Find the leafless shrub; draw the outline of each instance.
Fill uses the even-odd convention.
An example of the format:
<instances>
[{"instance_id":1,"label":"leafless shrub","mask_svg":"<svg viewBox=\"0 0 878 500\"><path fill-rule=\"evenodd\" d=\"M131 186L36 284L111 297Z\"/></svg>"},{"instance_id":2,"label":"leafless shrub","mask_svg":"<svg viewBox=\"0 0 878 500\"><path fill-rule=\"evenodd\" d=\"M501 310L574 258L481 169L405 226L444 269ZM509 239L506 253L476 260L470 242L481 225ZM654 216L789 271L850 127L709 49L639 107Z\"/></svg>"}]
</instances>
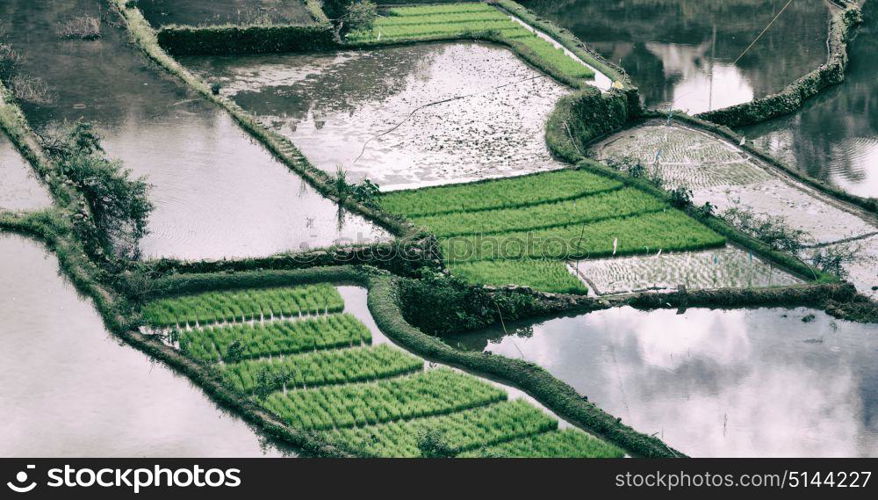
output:
<instances>
[{"instance_id":1,"label":"leafless shrub","mask_svg":"<svg viewBox=\"0 0 878 500\"><path fill-rule=\"evenodd\" d=\"M85 15L73 18L69 20L59 23L57 32L58 36L68 39L93 40L101 38L100 25L100 18Z\"/></svg>"}]
</instances>

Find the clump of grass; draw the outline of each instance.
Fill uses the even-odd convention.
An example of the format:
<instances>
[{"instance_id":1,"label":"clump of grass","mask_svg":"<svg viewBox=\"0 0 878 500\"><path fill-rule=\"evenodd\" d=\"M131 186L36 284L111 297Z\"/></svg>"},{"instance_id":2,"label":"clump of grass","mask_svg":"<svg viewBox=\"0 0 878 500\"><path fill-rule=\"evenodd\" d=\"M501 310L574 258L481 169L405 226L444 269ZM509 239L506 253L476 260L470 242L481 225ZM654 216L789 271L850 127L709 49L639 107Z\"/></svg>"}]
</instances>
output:
<instances>
[{"instance_id":1,"label":"clump of grass","mask_svg":"<svg viewBox=\"0 0 878 500\"><path fill-rule=\"evenodd\" d=\"M54 100L54 96L46 82L40 78L23 75L15 75L10 78L9 85L16 98L24 102L35 104L49 104Z\"/></svg>"},{"instance_id":2,"label":"clump of grass","mask_svg":"<svg viewBox=\"0 0 878 500\"><path fill-rule=\"evenodd\" d=\"M0 43L0 79L5 80L9 80L12 76L21 58L18 52L11 46L4 43Z\"/></svg>"},{"instance_id":3,"label":"clump of grass","mask_svg":"<svg viewBox=\"0 0 878 500\"><path fill-rule=\"evenodd\" d=\"M91 40L96 40L101 38L100 25L100 19L92 16L82 15L59 23L56 33L62 38L68 39Z\"/></svg>"}]
</instances>

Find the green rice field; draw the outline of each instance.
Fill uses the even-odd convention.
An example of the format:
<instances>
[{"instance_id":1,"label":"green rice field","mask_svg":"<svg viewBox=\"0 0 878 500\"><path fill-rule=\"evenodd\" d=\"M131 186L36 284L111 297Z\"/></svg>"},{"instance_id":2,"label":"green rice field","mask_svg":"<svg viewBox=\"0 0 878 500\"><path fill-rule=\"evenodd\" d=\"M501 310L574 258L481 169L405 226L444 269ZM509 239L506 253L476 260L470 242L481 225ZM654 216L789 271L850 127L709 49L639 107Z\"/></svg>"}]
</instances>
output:
<instances>
[{"instance_id":1,"label":"green rice field","mask_svg":"<svg viewBox=\"0 0 878 500\"><path fill-rule=\"evenodd\" d=\"M658 198L634 188L625 188L617 181L582 170L565 170L491 181L393 192L382 195L381 206L437 235L446 263L453 272L469 282L500 286L510 284L529 286L539 290L562 293L586 293L586 287L568 272L565 263L570 260L612 256L635 255L664 251L698 250L723 246L726 241L723 237Z\"/></svg>"},{"instance_id":2,"label":"green rice field","mask_svg":"<svg viewBox=\"0 0 878 500\"><path fill-rule=\"evenodd\" d=\"M150 326L189 325L172 330L182 353L194 360L214 367L227 388L259 405L290 426L322 436L327 442L371 456L404 457L423 456L419 441L425 432L434 432L453 453L467 456L620 457L620 450L579 430L558 431L559 421L525 400L509 400L505 389L464 372L442 367L426 367L424 360L389 344L372 345L373 335L367 326L345 309L344 301L335 286L325 285L210 292L157 300L146 305L143 312Z\"/></svg>"},{"instance_id":3,"label":"green rice field","mask_svg":"<svg viewBox=\"0 0 878 500\"><path fill-rule=\"evenodd\" d=\"M521 46L520 50L534 55L557 72L573 79L593 79L594 73L591 69L569 56L563 51L525 28L502 11L490 5L479 3L455 3L451 4L388 8L370 31L356 31L348 34L346 41L359 44L382 43L389 43L418 40L461 38L473 34L490 33L513 46Z\"/></svg>"}]
</instances>

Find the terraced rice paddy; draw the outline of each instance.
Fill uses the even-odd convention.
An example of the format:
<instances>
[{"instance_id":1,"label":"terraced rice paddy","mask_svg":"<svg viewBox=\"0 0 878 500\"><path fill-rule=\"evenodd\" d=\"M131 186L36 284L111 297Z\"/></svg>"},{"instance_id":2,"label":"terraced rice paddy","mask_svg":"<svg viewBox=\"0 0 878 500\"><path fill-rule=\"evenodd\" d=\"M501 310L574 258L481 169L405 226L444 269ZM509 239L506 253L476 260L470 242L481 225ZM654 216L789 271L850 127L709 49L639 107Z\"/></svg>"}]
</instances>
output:
<instances>
[{"instance_id":1,"label":"terraced rice paddy","mask_svg":"<svg viewBox=\"0 0 878 500\"><path fill-rule=\"evenodd\" d=\"M874 417L878 396L874 382L878 371L874 361L878 351L878 326L837 320L820 311L805 308L713 310L697 308L643 311L622 307L568 317L506 323L487 330L443 337L450 344L459 348L535 362L604 409L641 432L655 435L671 446L693 457L870 457L878 454L878 422ZM504 454L511 453L513 442L504 445ZM551 439L548 433L537 439Z\"/></svg>"},{"instance_id":2,"label":"terraced rice paddy","mask_svg":"<svg viewBox=\"0 0 878 500\"><path fill-rule=\"evenodd\" d=\"M525 64L506 48L471 42L409 45L325 54L284 54L226 57L204 56L181 57L181 62L207 81L219 83L221 92L254 115L267 127L289 138L313 164L333 176L341 166L349 180L358 182L367 177L381 186L383 191L501 177L564 168L563 164L553 159L544 141L546 119L560 97L572 91Z\"/></svg>"},{"instance_id":3,"label":"terraced rice paddy","mask_svg":"<svg viewBox=\"0 0 878 500\"><path fill-rule=\"evenodd\" d=\"M582 170L568 170L512 179L389 193L380 201L385 209L411 219L439 236L444 258L459 275L475 283L527 285L548 291L583 291L565 270L564 261L572 259L710 248L724 245L725 239L661 201L635 189L620 187L619 183Z\"/></svg>"},{"instance_id":4,"label":"terraced rice paddy","mask_svg":"<svg viewBox=\"0 0 878 500\"><path fill-rule=\"evenodd\" d=\"M661 177L666 187L687 186L693 190L693 202L699 205L710 202L720 214L731 208L742 208L762 217L780 217L792 228L805 232L806 243L823 245L851 239L856 240L862 251L861 258L847 267L858 270L850 275L859 290L867 294L876 293L871 288L878 283L878 274L859 271L869 265L870 255L875 253L871 236L878 232L878 225L861 215L845 208L831 199L778 172L727 141L709 133L674 124L670 125L657 121L650 122L618 133L593 146L595 152L601 159L628 157L636 158L653 174Z\"/></svg>"},{"instance_id":5,"label":"terraced rice paddy","mask_svg":"<svg viewBox=\"0 0 878 500\"><path fill-rule=\"evenodd\" d=\"M13 210L35 210L49 207L52 203L48 190L37 178L30 166L20 155L6 136L0 130L0 184L0 209Z\"/></svg>"},{"instance_id":6,"label":"terraced rice paddy","mask_svg":"<svg viewBox=\"0 0 878 500\"><path fill-rule=\"evenodd\" d=\"M17 68L20 74L44 81L52 97L44 102L25 102L21 105L30 125L39 132L81 119L92 122L101 135L109 156L122 161L137 176L146 176L155 208L148 223L150 233L139 243L145 258L168 257L189 260L254 257L355 242L369 242L390 238L390 234L359 216L340 212L337 205L319 194L243 131L227 113L203 99L155 66L131 43L122 23L103 1L75 0L50 7L26 0L0 1L0 19L4 20L5 41L23 57ZM103 17L100 39L91 41L61 39L55 32L57 25L75 15Z\"/></svg>"},{"instance_id":7,"label":"terraced rice paddy","mask_svg":"<svg viewBox=\"0 0 878 500\"><path fill-rule=\"evenodd\" d=\"M372 30L353 32L347 36L347 41L357 43L379 42L383 43L436 38L440 39L460 36L472 33L491 32L499 34L501 38L521 44L555 70L573 79L594 79L595 72L577 60L572 58L562 49L545 40L515 21L507 14L490 5L479 3L475 4L457 3L458 4L388 8L383 17L379 17Z\"/></svg>"},{"instance_id":8,"label":"terraced rice paddy","mask_svg":"<svg viewBox=\"0 0 878 500\"><path fill-rule=\"evenodd\" d=\"M0 336L4 345L0 352L0 440L3 455L21 457L71 457L94 456L117 457L276 457L295 455L295 451L267 439L239 418L221 409L197 386L165 365L122 343L106 329L92 302L84 298L60 272L58 261L52 253L36 242L17 235L0 234Z\"/></svg>"},{"instance_id":9,"label":"terraced rice paddy","mask_svg":"<svg viewBox=\"0 0 878 500\"><path fill-rule=\"evenodd\" d=\"M138 0L137 5L147 20L155 27L173 24L199 26L225 24L308 24L314 22L302 0Z\"/></svg>"},{"instance_id":10,"label":"terraced rice paddy","mask_svg":"<svg viewBox=\"0 0 878 500\"><path fill-rule=\"evenodd\" d=\"M597 294L609 294L648 291L672 291L683 285L688 289L753 288L776 286L787 286L803 283L801 279L775 267L744 250L731 246L722 248L697 252L672 253L656 255L578 261L570 264L571 270L584 279Z\"/></svg>"},{"instance_id":11,"label":"terraced rice paddy","mask_svg":"<svg viewBox=\"0 0 878 500\"><path fill-rule=\"evenodd\" d=\"M253 400L291 426L319 434L327 440L373 456L422 456L418 438L428 431L438 433L453 452L480 455L555 457L619 457L623 451L577 429L559 430L559 420L523 399L512 399L502 387L450 368L427 366L423 360L387 343L372 345L373 333L380 333L373 324L367 326L353 314L361 314L339 302L340 292L327 284L286 288L216 292L162 299L145 306L144 316L153 320L152 327L189 324L176 333L181 351L192 359L215 365L228 387ZM301 319L277 318L265 313L276 309L305 312ZM215 325L204 329L197 311L209 311L202 315Z\"/></svg>"}]
</instances>

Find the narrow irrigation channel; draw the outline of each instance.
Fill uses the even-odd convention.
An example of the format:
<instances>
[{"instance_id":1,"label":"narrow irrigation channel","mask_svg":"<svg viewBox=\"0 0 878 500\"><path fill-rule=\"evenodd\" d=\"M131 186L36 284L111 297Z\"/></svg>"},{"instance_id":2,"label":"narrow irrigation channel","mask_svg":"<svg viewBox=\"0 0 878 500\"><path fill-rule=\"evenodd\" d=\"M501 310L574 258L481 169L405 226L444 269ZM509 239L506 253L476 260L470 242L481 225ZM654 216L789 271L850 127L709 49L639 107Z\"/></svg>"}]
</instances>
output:
<instances>
[{"instance_id":1,"label":"narrow irrigation channel","mask_svg":"<svg viewBox=\"0 0 878 500\"><path fill-rule=\"evenodd\" d=\"M83 456L142 457L254 457L295 455L293 450L269 441L234 415L219 407L189 380L130 347L123 345L106 330L91 301L80 296L68 281L60 276L56 258L38 243L18 235L4 234L0 236L0 333L5 347L0 352L0 437L4 454L17 457L36 456L79 457Z\"/></svg>"},{"instance_id":2,"label":"narrow irrigation channel","mask_svg":"<svg viewBox=\"0 0 878 500\"><path fill-rule=\"evenodd\" d=\"M603 408L644 433L653 434L684 453L699 457L771 457L874 456L878 451L878 371L873 360L878 356L878 327L836 320L819 311L807 309L667 310L643 311L627 308L616 308L584 315L508 324L483 331L443 337L451 346L527 360L540 365Z\"/></svg>"},{"instance_id":3,"label":"narrow irrigation channel","mask_svg":"<svg viewBox=\"0 0 878 500\"><path fill-rule=\"evenodd\" d=\"M793 2L745 56L736 60L786 3L749 0L724 0L720 3L695 0L660 0L639 4L618 0L603 1L579 0L560 2L549 0L522 0L522 4L572 32L611 61L620 64L631 76L647 106L653 108L686 110L692 114L742 103L780 91L788 84L825 62L830 3L825 0L801 0Z\"/></svg>"},{"instance_id":4,"label":"narrow irrigation channel","mask_svg":"<svg viewBox=\"0 0 878 500\"><path fill-rule=\"evenodd\" d=\"M390 237L388 233L359 216L344 212L291 172L262 146L254 142L222 109L206 101L150 63L130 41L123 22L105 1L81 0L47 6L16 0L0 4L0 17L7 21L5 41L22 55L16 73L42 92L23 100L22 107L31 126L41 132L80 119L94 123L103 137L103 144L109 155L120 160L137 175L144 175L152 186L150 196L156 207L149 221L150 234L140 243L145 257L171 257L189 260L263 256L281 252L329 246L337 242L369 242ZM99 39L87 40L61 38L56 31L61 23L82 14L101 19Z\"/></svg>"}]
</instances>

